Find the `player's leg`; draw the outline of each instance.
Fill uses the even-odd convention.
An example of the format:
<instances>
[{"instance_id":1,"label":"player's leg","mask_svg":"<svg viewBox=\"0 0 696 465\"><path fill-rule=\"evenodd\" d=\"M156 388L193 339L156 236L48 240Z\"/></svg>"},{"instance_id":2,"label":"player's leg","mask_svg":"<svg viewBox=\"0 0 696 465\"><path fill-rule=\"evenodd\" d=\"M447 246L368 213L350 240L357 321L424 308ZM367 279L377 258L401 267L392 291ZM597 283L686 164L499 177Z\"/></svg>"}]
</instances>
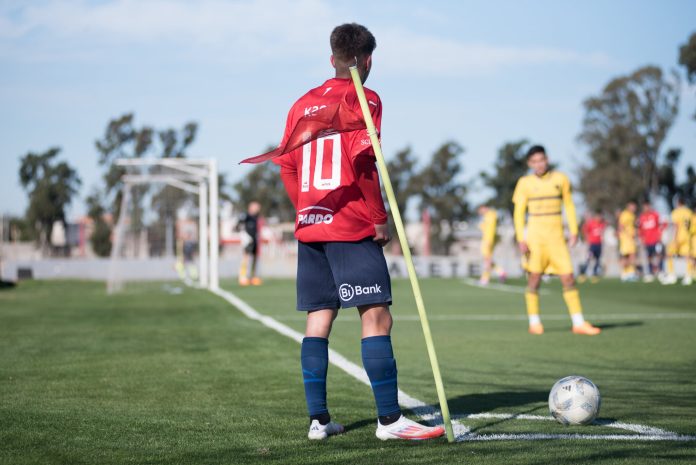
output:
<instances>
[{"instance_id":1,"label":"player's leg","mask_svg":"<svg viewBox=\"0 0 696 465\"><path fill-rule=\"evenodd\" d=\"M479 282L481 285L485 285L489 284L492 267L492 250L490 250L490 246L486 243L482 243L480 252L481 251L483 267L481 275Z\"/></svg>"},{"instance_id":2,"label":"player's leg","mask_svg":"<svg viewBox=\"0 0 696 465\"><path fill-rule=\"evenodd\" d=\"M398 404L398 386L396 362L393 352L390 334L393 321L389 309L392 300L390 278L385 258L381 247L370 239L360 241L327 244L327 255L331 264L331 271L343 307L357 306L360 315L362 328L361 348L363 364L371 384L378 414L377 437L381 439L426 439L443 435L445 430L440 427L426 427L404 417Z\"/></svg>"},{"instance_id":3,"label":"player's leg","mask_svg":"<svg viewBox=\"0 0 696 465\"><path fill-rule=\"evenodd\" d=\"M593 278L593 282L597 282L601 273L602 265L601 266L602 247L602 243L598 244L592 244L592 254L594 259Z\"/></svg>"},{"instance_id":4,"label":"player's leg","mask_svg":"<svg viewBox=\"0 0 696 465\"><path fill-rule=\"evenodd\" d=\"M550 255L550 263L557 272L561 281L563 288L563 297L572 321L572 331L577 334L594 335L599 334L601 330L589 324L584 318L579 293L576 287L569 251L564 239L561 237L556 240L549 241Z\"/></svg>"},{"instance_id":5,"label":"player's leg","mask_svg":"<svg viewBox=\"0 0 696 465\"><path fill-rule=\"evenodd\" d=\"M258 277L257 273L258 259L258 242L255 238L251 246L251 250L250 257L251 261L250 270L251 284L257 286L262 284L262 280Z\"/></svg>"},{"instance_id":6,"label":"player's leg","mask_svg":"<svg viewBox=\"0 0 696 465\"><path fill-rule=\"evenodd\" d=\"M548 253L543 242L539 241L531 242L528 243L529 251L527 261L527 269L528 273L527 280L527 288L525 294L525 301L529 324L528 330L530 334L537 335L543 334L544 330L540 317L539 295L538 291L541 283L542 276L549 263L548 257Z\"/></svg>"},{"instance_id":7,"label":"player's leg","mask_svg":"<svg viewBox=\"0 0 696 465\"><path fill-rule=\"evenodd\" d=\"M298 247L297 297L297 309L307 312L306 328L301 350L301 366L310 425L308 439L324 439L330 435L343 433L343 428L340 424L332 423L326 400L326 381L328 366L328 338L340 304L336 288L331 275L331 271L324 250L324 243L305 243L299 242Z\"/></svg>"},{"instance_id":8,"label":"player's leg","mask_svg":"<svg viewBox=\"0 0 696 465\"><path fill-rule=\"evenodd\" d=\"M544 329L540 318L539 293L538 293L541 281L542 273L530 271L527 278L528 282L525 294L525 301L529 324L529 333L535 335L543 335Z\"/></svg>"}]
</instances>

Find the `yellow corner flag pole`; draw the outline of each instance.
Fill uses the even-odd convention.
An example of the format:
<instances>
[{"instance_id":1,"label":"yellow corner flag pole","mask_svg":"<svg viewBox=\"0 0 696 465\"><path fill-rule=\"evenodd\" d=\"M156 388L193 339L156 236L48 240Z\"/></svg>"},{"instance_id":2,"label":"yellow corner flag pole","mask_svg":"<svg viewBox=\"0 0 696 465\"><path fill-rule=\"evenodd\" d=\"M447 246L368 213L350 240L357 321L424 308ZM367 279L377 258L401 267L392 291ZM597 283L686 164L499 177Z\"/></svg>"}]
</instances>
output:
<instances>
[{"instance_id":1,"label":"yellow corner flag pole","mask_svg":"<svg viewBox=\"0 0 696 465\"><path fill-rule=\"evenodd\" d=\"M454 435L449 410L435 350L422 296L401 216L384 159L380 144L359 74L356 66L350 66L350 70L370 138L375 154L380 175L382 179L396 228L414 295L424 335L428 353L433 373L448 442L454 442Z\"/></svg>"}]
</instances>

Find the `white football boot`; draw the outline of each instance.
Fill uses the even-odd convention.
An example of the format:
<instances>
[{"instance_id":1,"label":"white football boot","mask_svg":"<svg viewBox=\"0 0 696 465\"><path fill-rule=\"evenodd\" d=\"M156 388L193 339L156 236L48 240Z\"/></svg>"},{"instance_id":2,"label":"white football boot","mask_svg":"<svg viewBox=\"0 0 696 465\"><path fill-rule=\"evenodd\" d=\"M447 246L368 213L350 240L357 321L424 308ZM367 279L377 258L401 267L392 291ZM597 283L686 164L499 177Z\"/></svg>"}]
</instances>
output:
<instances>
[{"instance_id":1,"label":"white football boot","mask_svg":"<svg viewBox=\"0 0 696 465\"><path fill-rule=\"evenodd\" d=\"M308 434L308 438L311 440L321 440L326 438L331 435L336 435L341 434L345 431L343 425L334 422L330 422L325 425L321 425L316 419L311 422Z\"/></svg>"},{"instance_id":2,"label":"white football boot","mask_svg":"<svg viewBox=\"0 0 696 465\"><path fill-rule=\"evenodd\" d=\"M409 419L402 415L396 422L388 425L382 425L378 422L376 433L377 438L384 440L394 439L421 440L435 438L445 435L444 428L440 426L430 427L423 425Z\"/></svg>"}]
</instances>

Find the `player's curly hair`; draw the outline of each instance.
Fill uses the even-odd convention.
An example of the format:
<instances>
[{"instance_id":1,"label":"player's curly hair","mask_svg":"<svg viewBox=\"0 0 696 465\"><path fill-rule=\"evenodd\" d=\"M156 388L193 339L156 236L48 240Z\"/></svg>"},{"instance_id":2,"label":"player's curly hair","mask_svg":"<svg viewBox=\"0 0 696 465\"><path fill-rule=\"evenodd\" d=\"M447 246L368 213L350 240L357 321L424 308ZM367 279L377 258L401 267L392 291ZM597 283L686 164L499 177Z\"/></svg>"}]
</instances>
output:
<instances>
[{"instance_id":1,"label":"player's curly hair","mask_svg":"<svg viewBox=\"0 0 696 465\"><path fill-rule=\"evenodd\" d=\"M374 35L365 27L356 23L348 23L335 27L330 36L330 46L335 59L337 59L344 63L350 62L356 57L365 57L371 55L376 47L376 41Z\"/></svg>"}]
</instances>

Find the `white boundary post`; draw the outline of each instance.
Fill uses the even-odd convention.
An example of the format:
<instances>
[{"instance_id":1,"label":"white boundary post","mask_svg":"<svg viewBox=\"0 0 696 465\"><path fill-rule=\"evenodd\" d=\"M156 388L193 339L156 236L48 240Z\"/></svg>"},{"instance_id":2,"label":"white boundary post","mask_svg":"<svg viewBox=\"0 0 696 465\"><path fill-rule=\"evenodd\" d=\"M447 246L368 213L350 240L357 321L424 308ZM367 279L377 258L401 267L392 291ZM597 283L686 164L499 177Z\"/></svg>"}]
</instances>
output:
<instances>
[{"instance_id":1,"label":"white boundary post","mask_svg":"<svg viewBox=\"0 0 696 465\"><path fill-rule=\"evenodd\" d=\"M219 213L218 190L218 176L217 163L216 159L210 159L209 164L210 172L209 176L210 182L210 289L215 291L219 289Z\"/></svg>"},{"instance_id":2,"label":"white boundary post","mask_svg":"<svg viewBox=\"0 0 696 465\"><path fill-rule=\"evenodd\" d=\"M199 275L201 287L207 287L212 290L219 290L219 193L217 159L153 159L141 158L139 159L120 159L115 162L119 166L143 168L157 166L165 166L179 171L179 173L162 174L127 174L123 176L123 180L127 187L133 184L144 184L152 182L164 183L184 190L199 195Z\"/></svg>"},{"instance_id":3,"label":"white boundary post","mask_svg":"<svg viewBox=\"0 0 696 465\"><path fill-rule=\"evenodd\" d=\"M207 184L204 182L200 182L199 187L199 277L201 287L208 287L208 273L209 269L208 252L208 199Z\"/></svg>"}]
</instances>

